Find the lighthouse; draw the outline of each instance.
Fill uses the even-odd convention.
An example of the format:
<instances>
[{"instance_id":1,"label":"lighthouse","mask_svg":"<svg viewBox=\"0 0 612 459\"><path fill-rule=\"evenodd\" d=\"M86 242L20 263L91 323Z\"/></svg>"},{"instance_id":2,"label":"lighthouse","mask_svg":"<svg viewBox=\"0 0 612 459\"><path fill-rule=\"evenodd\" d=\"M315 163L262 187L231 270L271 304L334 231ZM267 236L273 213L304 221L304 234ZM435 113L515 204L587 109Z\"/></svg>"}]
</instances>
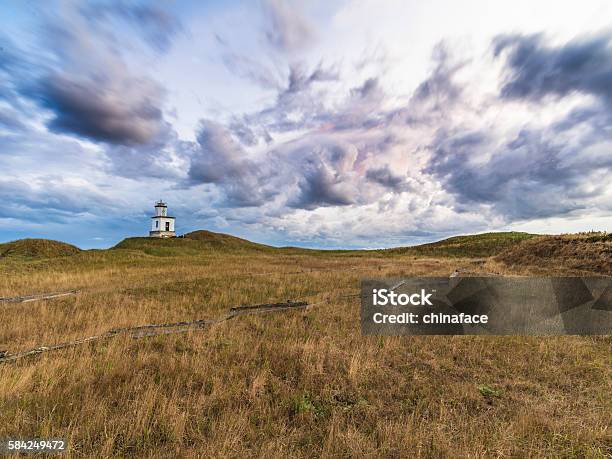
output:
<instances>
[{"instance_id":1,"label":"lighthouse","mask_svg":"<svg viewBox=\"0 0 612 459\"><path fill-rule=\"evenodd\" d=\"M160 200L155 205L155 214L152 218L151 230L149 233L149 237L159 237L164 238L176 236L174 225L176 217L168 216L167 211L167 204Z\"/></svg>"}]
</instances>

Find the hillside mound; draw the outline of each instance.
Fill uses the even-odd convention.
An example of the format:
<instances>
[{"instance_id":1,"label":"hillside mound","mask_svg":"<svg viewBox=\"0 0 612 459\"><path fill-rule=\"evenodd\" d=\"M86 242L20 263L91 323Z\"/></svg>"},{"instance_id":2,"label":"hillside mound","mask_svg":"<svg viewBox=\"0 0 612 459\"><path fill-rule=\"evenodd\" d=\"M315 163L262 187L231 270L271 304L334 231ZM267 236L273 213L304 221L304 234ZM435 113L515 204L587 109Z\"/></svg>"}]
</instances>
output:
<instances>
[{"instance_id":1,"label":"hillside mound","mask_svg":"<svg viewBox=\"0 0 612 459\"><path fill-rule=\"evenodd\" d=\"M255 251L270 250L274 248L261 244L254 243L244 239L221 233L216 233L204 230L199 230L184 235L184 236L172 238L161 238L139 237L126 238L112 249L123 249L140 250L150 255L165 256L197 255L203 250L228 251Z\"/></svg>"},{"instance_id":2,"label":"hillside mound","mask_svg":"<svg viewBox=\"0 0 612 459\"><path fill-rule=\"evenodd\" d=\"M198 230L186 234L182 237L186 239L196 240L213 246L222 247L242 248L263 249L268 249L273 247L256 243L237 237L222 233L217 233L206 230Z\"/></svg>"},{"instance_id":3,"label":"hillside mound","mask_svg":"<svg viewBox=\"0 0 612 459\"><path fill-rule=\"evenodd\" d=\"M58 241L43 239L23 239L3 244L0 244L0 258L24 258L35 259L52 258L68 256L76 254L82 251L77 247L70 244Z\"/></svg>"},{"instance_id":4,"label":"hillside mound","mask_svg":"<svg viewBox=\"0 0 612 459\"><path fill-rule=\"evenodd\" d=\"M494 259L508 266L524 266L555 267L594 272L608 275L612 275L612 233L583 233L572 235L550 236L540 237L525 241L508 249Z\"/></svg>"},{"instance_id":5,"label":"hillside mound","mask_svg":"<svg viewBox=\"0 0 612 459\"><path fill-rule=\"evenodd\" d=\"M521 242L536 236L532 234L520 232L492 232L490 233L462 236L456 236L436 242L419 245L418 246L389 249L389 253L412 254L419 256L446 257L488 257L496 255L513 246Z\"/></svg>"}]
</instances>

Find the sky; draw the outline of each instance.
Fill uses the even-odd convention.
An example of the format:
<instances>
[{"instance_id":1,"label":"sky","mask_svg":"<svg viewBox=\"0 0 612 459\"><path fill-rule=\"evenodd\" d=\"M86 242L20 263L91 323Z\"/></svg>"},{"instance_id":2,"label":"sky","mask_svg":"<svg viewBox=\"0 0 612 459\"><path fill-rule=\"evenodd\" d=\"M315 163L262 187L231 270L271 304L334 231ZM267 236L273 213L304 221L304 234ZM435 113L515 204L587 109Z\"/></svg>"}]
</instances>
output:
<instances>
[{"instance_id":1,"label":"sky","mask_svg":"<svg viewBox=\"0 0 612 459\"><path fill-rule=\"evenodd\" d=\"M503 230L557 233L612 229L612 1L436 0L429 1L357 0L166 1L162 2L93 1L88 2L4 0L0 10L0 243L30 236L57 239L86 248L108 248L126 237L148 235L155 200L164 199L180 233L206 228L269 244L325 248L380 248L429 242L453 235Z\"/></svg>"}]
</instances>

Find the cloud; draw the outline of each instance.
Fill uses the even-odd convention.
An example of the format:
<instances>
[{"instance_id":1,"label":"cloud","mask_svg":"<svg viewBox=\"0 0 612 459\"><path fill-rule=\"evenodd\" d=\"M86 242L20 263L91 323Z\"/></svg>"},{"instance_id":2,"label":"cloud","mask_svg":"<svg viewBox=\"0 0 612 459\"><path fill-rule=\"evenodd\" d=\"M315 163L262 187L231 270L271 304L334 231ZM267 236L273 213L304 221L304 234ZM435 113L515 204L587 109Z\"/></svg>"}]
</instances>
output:
<instances>
[{"instance_id":1,"label":"cloud","mask_svg":"<svg viewBox=\"0 0 612 459\"><path fill-rule=\"evenodd\" d=\"M453 63L450 53L447 47L444 43L438 43L434 49L432 55L432 59L434 63L434 69L429 77L419 84L413 96L415 101L431 100L435 101L436 108L450 104L459 98L461 94L461 88L452 82L452 78L456 72L466 64L463 62Z\"/></svg>"},{"instance_id":2,"label":"cloud","mask_svg":"<svg viewBox=\"0 0 612 459\"><path fill-rule=\"evenodd\" d=\"M287 89L280 95L280 98L289 94L299 93L309 89L312 84L317 82L334 81L338 79L338 75L333 70L324 68L320 65L313 71L309 73L305 72L303 68L297 65L290 65L289 82Z\"/></svg>"},{"instance_id":3,"label":"cloud","mask_svg":"<svg viewBox=\"0 0 612 459\"><path fill-rule=\"evenodd\" d=\"M402 108L392 113L390 118L402 121L410 125L443 125L448 122L449 115L461 104L465 104L468 99L464 93L466 88L455 81L456 76L469 62L465 60L459 60L453 56L447 43L441 42L434 47L432 55L433 70L416 88L407 107Z\"/></svg>"},{"instance_id":4,"label":"cloud","mask_svg":"<svg viewBox=\"0 0 612 459\"><path fill-rule=\"evenodd\" d=\"M239 177L247 173L250 168L243 157L244 153L239 146L224 127L219 124L209 120L202 120L200 123L200 129L197 138L198 156L193 157L189 174L194 179L206 183L219 183L228 176Z\"/></svg>"},{"instance_id":5,"label":"cloud","mask_svg":"<svg viewBox=\"0 0 612 459\"><path fill-rule=\"evenodd\" d=\"M365 178L370 181L378 184L393 191L398 192L408 191L413 188L406 181L404 176L392 172L388 164L383 165L385 166L368 169L365 175Z\"/></svg>"},{"instance_id":6,"label":"cloud","mask_svg":"<svg viewBox=\"0 0 612 459\"><path fill-rule=\"evenodd\" d=\"M365 62L358 62L368 51L349 61L356 51L338 53L339 42L313 46L315 39L330 39L340 22L353 20L341 10L328 22L330 33L316 29L323 17L310 20L289 2L265 1L265 22L256 19L225 39L210 37L195 46L166 54L183 25L164 10L143 3L103 1L98 8L67 3L40 16L43 26L33 33L39 40L10 45L0 52L0 165L6 174L0 184L0 194L8 203L0 215L35 222L48 218L61 223L95 219L121 202L120 215L141 214L145 199L168 198L179 220L194 228L203 226L248 236L273 234L279 243L295 241L326 246L384 246L497 227L525 220L600 214L611 210L612 189L607 180L611 170L610 57L609 34L590 35L556 46L543 36L504 35L496 38L488 55L472 55L444 41L433 48L429 73L417 82L410 78L424 70L413 66L422 51L399 56L372 42L376 53ZM242 6L206 23L206 34L233 20L242 21L253 10ZM229 107L261 105L244 113L233 108L215 114L206 103L185 102L193 93L204 100L214 96ZM233 80L230 89L220 90L229 71L244 82ZM170 78L166 89L152 73L153 66L161 78ZM203 74L182 75L191 64ZM176 116L166 116L168 106L176 110ZM200 25L193 17L184 26ZM413 86L399 92L409 80Z\"/></svg>"},{"instance_id":7,"label":"cloud","mask_svg":"<svg viewBox=\"0 0 612 459\"><path fill-rule=\"evenodd\" d=\"M364 175L359 170L359 147L354 143L338 137L333 134L307 135L293 141L279 143L259 154L250 155L226 127L209 120L202 120L196 143L190 155L189 185L212 184L224 195L223 205L234 207L262 206L270 211L270 204L278 211L290 209L315 209L320 207L341 206L359 203L373 202L385 189L373 188L363 181ZM389 172L385 177L379 172L371 179L379 185L398 191L405 188L405 183L395 183L396 176Z\"/></svg>"},{"instance_id":8,"label":"cloud","mask_svg":"<svg viewBox=\"0 0 612 459\"><path fill-rule=\"evenodd\" d=\"M346 182L344 182L339 174L326 164L322 163L312 164L303 174L298 182L299 192L296 198L288 203L290 207L313 210L319 207L330 206L343 206L355 203L355 198L354 194Z\"/></svg>"},{"instance_id":9,"label":"cloud","mask_svg":"<svg viewBox=\"0 0 612 459\"><path fill-rule=\"evenodd\" d=\"M222 57L222 62L232 75L236 75L242 78L246 79L263 88L276 90L281 87L283 78L278 69L261 60L246 56L240 53L230 51L224 53Z\"/></svg>"},{"instance_id":10,"label":"cloud","mask_svg":"<svg viewBox=\"0 0 612 459\"><path fill-rule=\"evenodd\" d=\"M42 105L53 112L54 116L48 126L56 132L73 133L92 140L124 145L148 143L164 128L164 119L159 105L160 88L147 79L132 79L108 74L101 78L89 78L81 79L70 74L60 73L52 73L39 83L35 96Z\"/></svg>"},{"instance_id":11,"label":"cloud","mask_svg":"<svg viewBox=\"0 0 612 459\"><path fill-rule=\"evenodd\" d=\"M249 146L253 146L259 143L260 139L269 144L273 140L266 128L261 126L251 126L247 117L240 117L234 116L230 122L228 127L231 133L244 145Z\"/></svg>"},{"instance_id":12,"label":"cloud","mask_svg":"<svg viewBox=\"0 0 612 459\"><path fill-rule=\"evenodd\" d=\"M252 133L258 132L258 137L268 142L273 137L272 133L283 133L303 129L318 127L328 114L328 109L324 106L328 95L327 85L336 82L339 78L338 73L331 67L326 67L320 63L313 70L308 70L305 65L294 63L288 66L288 72L286 84L278 88L274 104L253 113L244 114L239 122L243 125L249 125ZM253 142L254 138L246 142Z\"/></svg>"},{"instance_id":13,"label":"cloud","mask_svg":"<svg viewBox=\"0 0 612 459\"><path fill-rule=\"evenodd\" d=\"M14 40L0 33L0 103L4 102L6 106L10 107L9 111L3 108L5 120L5 124L9 123L7 118L12 117L15 123L20 115L24 115L31 119L35 114L31 112L22 99L19 93L19 88L24 81L28 81L36 66L21 50Z\"/></svg>"},{"instance_id":14,"label":"cloud","mask_svg":"<svg viewBox=\"0 0 612 459\"><path fill-rule=\"evenodd\" d=\"M201 120L197 140L192 149L190 157L191 161L188 173L190 184L194 185L203 183L216 185L223 190L225 197L225 205L243 207L247 207L263 205L278 192L267 183L268 170L264 169L262 165L248 158L246 153L231 135L229 131L219 124L209 120Z\"/></svg>"},{"instance_id":15,"label":"cloud","mask_svg":"<svg viewBox=\"0 0 612 459\"><path fill-rule=\"evenodd\" d=\"M70 183L57 176L46 176L29 183L18 179L0 179L0 198L5 203L0 209L0 218L8 218L21 220L29 222L69 222L73 217L89 215L96 211L108 211L112 206L112 200L96 189L83 183Z\"/></svg>"},{"instance_id":16,"label":"cloud","mask_svg":"<svg viewBox=\"0 0 612 459\"><path fill-rule=\"evenodd\" d=\"M140 179L144 177L177 181L185 180L185 178L193 143L179 140L175 132L168 128L144 144L121 145L123 144L109 145L105 148L105 153L110 162L107 169L110 174L123 177Z\"/></svg>"},{"instance_id":17,"label":"cloud","mask_svg":"<svg viewBox=\"0 0 612 459\"><path fill-rule=\"evenodd\" d=\"M44 27L44 48L36 54L21 53L8 62L12 69L11 81L20 98L32 100L50 112L48 127L55 132L76 135L93 141L125 145L144 144L159 136L167 128L162 109L165 91L150 78L133 74L116 45L117 38L90 26L92 19L83 15L85 11L65 6L54 12L46 11ZM107 14L99 11L99 15ZM128 10L119 9L124 13Z\"/></svg>"},{"instance_id":18,"label":"cloud","mask_svg":"<svg viewBox=\"0 0 612 459\"><path fill-rule=\"evenodd\" d=\"M392 119L390 110L384 108L389 100L377 77L366 77L361 85L348 89L344 99L334 104L326 103L341 75L332 66L319 65L308 71L307 66L295 64L289 65L289 74L286 86L279 90L274 104L257 112L232 118L225 124L206 120L202 122L191 159L189 174L189 185L212 184L224 196L223 205L236 208L262 206L261 212L286 213L296 209L312 210L331 207L360 206L372 204L388 193L399 194L413 190L407 177L392 171L390 163L404 163L394 156L405 141L394 131L405 129L405 120ZM291 134L290 140L274 140L276 136L287 134ZM247 148L257 146L265 149L250 153ZM419 104L428 98L424 96L419 98ZM440 70L445 64L438 64L436 68Z\"/></svg>"},{"instance_id":19,"label":"cloud","mask_svg":"<svg viewBox=\"0 0 612 459\"><path fill-rule=\"evenodd\" d=\"M24 131L26 128L24 124L19 119L19 115L14 109L8 109L0 113L0 128L5 127L9 129L14 132L17 131Z\"/></svg>"},{"instance_id":20,"label":"cloud","mask_svg":"<svg viewBox=\"0 0 612 459\"><path fill-rule=\"evenodd\" d=\"M379 96L380 92L380 87L377 78L372 77L365 80L362 86L353 89L351 93L361 98L365 99L369 98L373 96Z\"/></svg>"},{"instance_id":21,"label":"cloud","mask_svg":"<svg viewBox=\"0 0 612 459\"><path fill-rule=\"evenodd\" d=\"M263 3L265 10L267 22L266 27L266 37L269 43L278 50L289 53L306 48L311 44L315 36L314 28L295 4L290 4L284 0L265 0Z\"/></svg>"},{"instance_id":22,"label":"cloud","mask_svg":"<svg viewBox=\"0 0 612 459\"><path fill-rule=\"evenodd\" d=\"M496 38L493 43L495 57L504 56L508 72L501 90L502 97L537 101L548 95L559 97L564 97L576 91L602 98L608 105L612 103L612 33L606 32L579 38L557 47L547 45L543 35L503 35Z\"/></svg>"},{"instance_id":23,"label":"cloud","mask_svg":"<svg viewBox=\"0 0 612 459\"><path fill-rule=\"evenodd\" d=\"M355 167L358 155L355 145L330 136L321 136L302 139L298 144L285 146L286 163L290 164L297 186L296 193L287 200L287 205L292 208L311 209L332 206L344 206L356 203L361 200L361 194L356 180L358 176L355 172ZM290 161L291 157L296 159Z\"/></svg>"},{"instance_id":24,"label":"cloud","mask_svg":"<svg viewBox=\"0 0 612 459\"><path fill-rule=\"evenodd\" d=\"M4 84L0 95L9 105L0 120L0 124L10 129L0 140L4 143L20 143L22 149L48 152L61 143L53 134L60 134L65 138L85 139L95 142L107 160L98 163L109 175L134 178L150 177L182 181L186 175L186 165L183 146L163 113L166 91L157 82L142 74L129 58L128 50L134 45L133 34L125 40L127 30L111 27L116 19L125 20L125 15L132 15L128 25L134 25L136 9L149 18L147 13L133 5L102 3L93 11L91 6L82 6L66 3L55 10L43 9L40 16L41 22L39 40L26 52L9 40L2 40L7 46L7 52L0 55L0 79ZM176 25L168 25L168 40L175 32ZM91 155L85 152L80 166L87 164ZM43 122L48 130L44 136L40 129ZM57 162L62 154L53 152ZM30 156L43 156L31 152ZM43 142L36 147L34 142Z\"/></svg>"},{"instance_id":25,"label":"cloud","mask_svg":"<svg viewBox=\"0 0 612 459\"><path fill-rule=\"evenodd\" d=\"M441 180L447 190L457 197L459 211L473 204L487 204L509 221L558 216L585 209L592 205L594 198L606 194L606 185L599 180L612 172L612 157L601 156L596 150L598 141L587 138L579 138L568 141L566 137L558 138L553 129L525 129L496 148L499 141L493 133L480 131L467 133L459 131L439 133L431 146L433 153L427 171Z\"/></svg>"},{"instance_id":26,"label":"cloud","mask_svg":"<svg viewBox=\"0 0 612 459\"><path fill-rule=\"evenodd\" d=\"M141 32L148 43L155 49L162 52L166 52L169 49L173 39L177 33L183 30L181 22L176 16L156 5L119 3L112 3L102 4L98 3L84 8L84 13L91 21L92 19L101 20L119 18L124 20L134 26Z\"/></svg>"},{"instance_id":27,"label":"cloud","mask_svg":"<svg viewBox=\"0 0 612 459\"><path fill-rule=\"evenodd\" d=\"M421 217L421 223L409 231L433 231L438 224L447 229L449 219L470 224L495 221L510 222L571 214L601 203L608 190L596 180L610 171L611 163L601 152L609 138L605 126L606 120L600 106L575 108L548 126L491 126L483 116L503 108L509 97L503 90L500 98L480 101L471 98L474 88L456 77L471 61L454 56L447 45L441 43L434 48L431 73L415 89L408 102L398 108L392 108L391 100L381 84L381 76L368 76L361 84L346 90L344 99L339 98L337 91L340 73L320 65L309 70L305 65L291 63L286 85L279 89L275 103L259 111L232 117L225 123L203 120L196 141L183 156L189 162L187 186L209 185L219 194L217 205L232 209L251 223L254 217L245 210L257 208L260 213L259 221L282 215L286 218L294 212L322 212L326 209L359 209L365 214L372 211L387 216L403 211ZM508 59L506 71L514 72L513 61Z\"/></svg>"}]
</instances>

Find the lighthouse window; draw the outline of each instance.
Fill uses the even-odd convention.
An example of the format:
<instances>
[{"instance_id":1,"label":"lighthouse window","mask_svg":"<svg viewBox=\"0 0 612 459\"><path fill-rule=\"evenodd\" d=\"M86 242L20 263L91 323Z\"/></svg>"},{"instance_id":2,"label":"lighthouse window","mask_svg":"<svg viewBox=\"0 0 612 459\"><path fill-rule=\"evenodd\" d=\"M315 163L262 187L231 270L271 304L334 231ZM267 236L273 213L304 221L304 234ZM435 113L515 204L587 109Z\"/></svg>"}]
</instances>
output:
<instances>
[{"instance_id":1,"label":"lighthouse window","mask_svg":"<svg viewBox=\"0 0 612 459\"><path fill-rule=\"evenodd\" d=\"M160 227L159 226L159 221L154 222L156 223L156 228Z\"/></svg>"}]
</instances>

